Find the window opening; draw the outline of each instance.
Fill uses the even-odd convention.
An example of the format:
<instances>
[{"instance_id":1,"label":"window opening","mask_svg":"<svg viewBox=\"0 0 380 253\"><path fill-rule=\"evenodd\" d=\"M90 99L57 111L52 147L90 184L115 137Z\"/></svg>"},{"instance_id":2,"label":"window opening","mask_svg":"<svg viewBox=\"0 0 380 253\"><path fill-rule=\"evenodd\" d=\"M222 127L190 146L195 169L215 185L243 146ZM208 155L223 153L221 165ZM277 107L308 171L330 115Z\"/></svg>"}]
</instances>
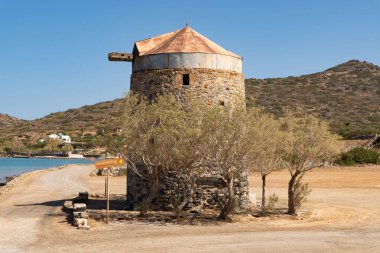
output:
<instances>
[{"instance_id":1,"label":"window opening","mask_svg":"<svg viewBox=\"0 0 380 253\"><path fill-rule=\"evenodd\" d=\"M190 84L189 74L183 74L183 85L185 86L189 86Z\"/></svg>"}]
</instances>

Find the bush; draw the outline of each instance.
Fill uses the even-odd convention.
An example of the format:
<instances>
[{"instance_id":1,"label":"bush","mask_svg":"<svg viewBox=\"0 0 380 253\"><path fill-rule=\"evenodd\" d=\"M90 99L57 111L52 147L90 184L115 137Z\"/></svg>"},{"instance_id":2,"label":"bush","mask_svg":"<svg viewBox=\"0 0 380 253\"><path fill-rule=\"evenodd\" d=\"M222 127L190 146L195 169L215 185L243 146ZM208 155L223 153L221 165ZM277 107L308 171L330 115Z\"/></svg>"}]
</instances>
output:
<instances>
[{"instance_id":1,"label":"bush","mask_svg":"<svg viewBox=\"0 0 380 253\"><path fill-rule=\"evenodd\" d=\"M377 151L369 149L361 148L355 148L351 150L340 155L340 156L336 161L337 164L344 165L349 165L347 166L358 164L380 164L380 155Z\"/></svg>"},{"instance_id":2,"label":"bush","mask_svg":"<svg viewBox=\"0 0 380 253\"><path fill-rule=\"evenodd\" d=\"M274 210L276 204L278 203L279 199L278 194L277 196L274 192L273 194L269 196L269 200L267 205L264 207L264 211L266 212L270 212Z\"/></svg>"},{"instance_id":3,"label":"bush","mask_svg":"<svg viewBox=\"0 0 380 253\"><path fill-rule=\"evenodd\" d=\"M311 189L309 188L308 183L306 183L304 184L299 181L294 186L294 207L295 205L296 209L299 209L303 203L307 200L307 196L311 193Z\"/></svg>"}]
</instances>

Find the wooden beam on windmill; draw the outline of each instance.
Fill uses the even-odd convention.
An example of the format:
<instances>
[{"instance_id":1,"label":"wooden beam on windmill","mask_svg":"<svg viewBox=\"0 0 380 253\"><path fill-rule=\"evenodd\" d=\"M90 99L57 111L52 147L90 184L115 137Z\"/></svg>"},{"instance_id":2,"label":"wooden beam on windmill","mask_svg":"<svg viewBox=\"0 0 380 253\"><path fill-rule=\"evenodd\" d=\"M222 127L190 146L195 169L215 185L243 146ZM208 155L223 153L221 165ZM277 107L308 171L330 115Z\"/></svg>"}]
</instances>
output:
<instances>
[{"instance_id":1,"label":"wooden beam on windmill","mask_svg":"<svg viewBox=\"0 0 380 253\"><path fill-rule=\"evenodd\" d=\"M127 53L122 53L112 52L108 54L108 60L111 61L119 61L132 62L133 60L133 54Z\"/></svg>"}]
</instances>

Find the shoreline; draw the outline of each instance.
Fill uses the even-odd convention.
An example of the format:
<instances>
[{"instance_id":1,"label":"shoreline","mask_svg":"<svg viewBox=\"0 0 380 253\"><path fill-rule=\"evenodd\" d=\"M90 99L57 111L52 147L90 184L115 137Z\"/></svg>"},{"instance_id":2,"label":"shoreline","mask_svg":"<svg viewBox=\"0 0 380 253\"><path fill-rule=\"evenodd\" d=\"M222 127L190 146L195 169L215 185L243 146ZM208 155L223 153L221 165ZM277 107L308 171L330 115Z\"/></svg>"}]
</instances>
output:
<instances>
[{"instance_id":1,"label":"shoreline","mask_svg":"<svg viewBox=\"0 0 380 253\"><path fill-rule=\"evenodd\" d=\"M7 181L24 173L33 172L31 171L47 169L60 166L74 164L93 164L94 160L88 158L70 157L53 157L49 156L43 157L29 157L25 158L17 157L8 157L0 156L0 187L4 186Z\"/></svg>"},{"instance_id":2,"label":"shoreline","mask_svg":"<svg viewBox=\"0 0 380 253\"><path fill-rule=\"evenodd\" d=\"M83 159L92 160L86 157L68 157L50 156L25 156L20 157L8 156L0 156L0 160L1 158L18 159L79 159Z\"/></svg>"},{"instance_id":3,"label":"shoreline","mask_svg":"<svg viewBox=\"0 0 380 253\"><path fill-rule=\"evenodd\" d=\"M16 186L29 176L44 172L50 171L54 171L63 169L75 166L81 166L92 165L90 164L66 164L64 165L41 169L28 172L24 172L20 174L10 177L13 177L13 179L5 183L5 185L1 186L0 187L0 200L4 197Z\"/></svg>"}]
</instances>

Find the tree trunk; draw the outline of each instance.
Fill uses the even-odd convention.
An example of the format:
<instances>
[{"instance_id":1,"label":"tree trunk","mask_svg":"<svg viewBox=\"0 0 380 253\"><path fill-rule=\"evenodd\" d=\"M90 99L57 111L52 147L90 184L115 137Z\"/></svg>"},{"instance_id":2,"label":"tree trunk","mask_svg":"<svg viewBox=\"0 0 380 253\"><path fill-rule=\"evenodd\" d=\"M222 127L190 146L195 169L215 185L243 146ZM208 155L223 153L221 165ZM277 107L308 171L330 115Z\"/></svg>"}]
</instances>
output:
<instances>
[{"instance_id":1,"label":"tree trunk","mask_svg":"<svg viewBox=\"0 0 380 253\"><path fill-rule=\"evenodd\" d=\"M177 196L178 196L175 201L174 205L174 209L175 217L178 218L181 212L186 204L186 190L185 190L187 187L186 183L184 183L181 179L178 183ZM180 191L181 187L183 190L183 192Z\"/></svg>"},{"instance_id":2,"label":"tree trunk","mask_svg":"<svg viewBox=\"0 0 380 253\"><path fill-rule=\"evenodd\" d=\"M158 189L158 176L155 175L151 180L151 184L147 198L143 202L140 208L140 217L146 217L151 206L153 199L156 197Z\"/></svg>"},{"instance_id":3,"label":"tree trunk","mask_svg":"<svg viewBox=\"0 0 380 253\"><path fill-rule=\"evenodd\" d=\"M268 175L262 175L262 210L265 210L266 200L266 176Z\"/></svg>"},{"instance_id":4,"label":"tree trunk","mask_svg":"<svg viewBox=\"0 0 380 253\"><path fill-rule=\"evenodd\" d=\"M176 218L178 218L183 209L188 202L189 202L190 198L192 198L194 194L195 182L191 182L190 185L188 183L187 186L188 186L186 190L180 198L181 198L178 202L176 206L175 212ZM186 183L184 184L185 186L186 184ZM185 188L184 186L183 188Z\"/></svg>"},{"instance_id":5,"label":"tree trunk","mask_svg":"<svg viewBox=\"0 0 380 253\"><path fill-rule=\"evenodd\" d=\"M174 210L176 218L179 218L179 216L186 205L193 196L196 183L196 177L192 174L194 173L190 172L188 178L183 179L179 178L178 179L178 187L176 195L178 195L178 196L174 204ZM181 192L179 189L181 189L182 188Z\"/></svg>"},{"instance_id":6,"label":"tree trunk","mask_svg":"<svg viewBox=\"0 0 380 253\"><path fill-rule=\"evenodd\" d=\"M227 181L228 191L228 199L227 203L223 206L219 215L219 219L223 219L223 220L227 219L231 211L233 211L235 203L234 183L234 179L232 177L231 179Z\"/></svg>"},{"instance_id":7,"label":"tree trunk","mask_svg":"<svg viewBox=\"0 0 380 253\"><path fill-rule=\"evenodd\" d=\"M294 186L295 182L297 175L298 174L293 174L295 175L292 175L288 185L288 214L293 215L297 214L296 213L295 207L295 203Z\"/></svg>"}]
</instances>

